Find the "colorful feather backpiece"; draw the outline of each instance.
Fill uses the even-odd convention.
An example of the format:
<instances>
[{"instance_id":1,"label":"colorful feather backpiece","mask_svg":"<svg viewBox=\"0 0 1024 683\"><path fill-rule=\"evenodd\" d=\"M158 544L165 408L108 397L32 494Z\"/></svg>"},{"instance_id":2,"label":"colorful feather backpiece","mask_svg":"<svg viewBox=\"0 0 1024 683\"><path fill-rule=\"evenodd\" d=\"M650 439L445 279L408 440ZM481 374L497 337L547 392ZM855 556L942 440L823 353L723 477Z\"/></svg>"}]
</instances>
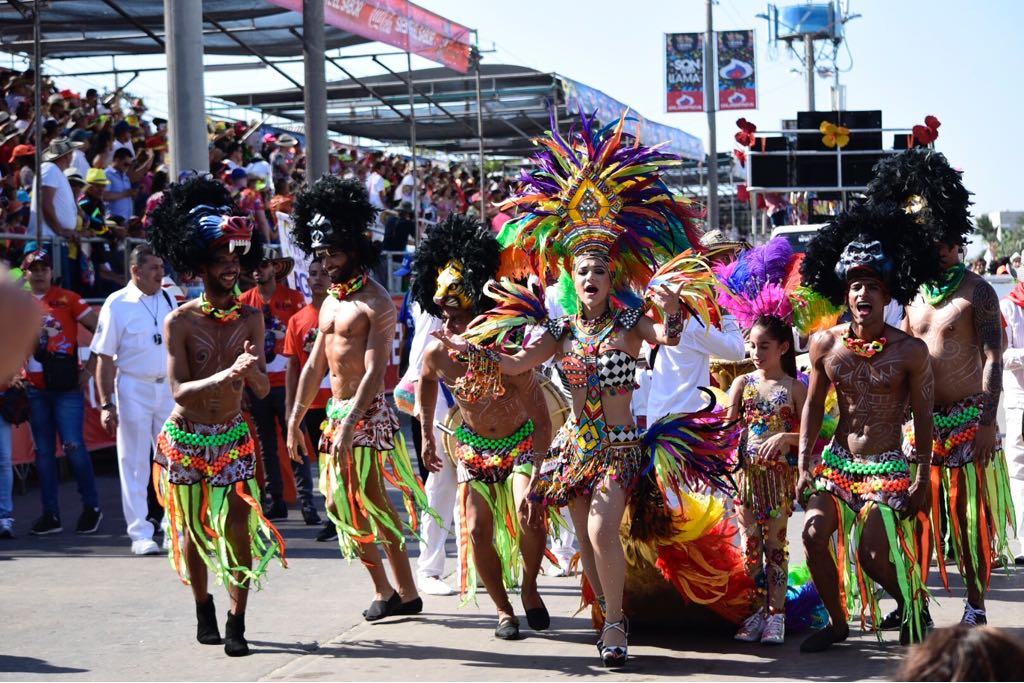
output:
<instances>
[{"instance_id":1,"label":"colorful feather backpiece","mask_svg":"<svg viewBox=\"0 0 1024 683\"><path fill-rule=\"evenodd\" d=\"M474 319L469 325L463 335L464 339L475 344L494 344L497 349L509 350L519 345L518 340L524 327L540 324L548 317L542 292L536 284L519 285L503 277L500 281L491 281L485 287L485 293L497 303L492 309Z\"/></svg>"}]
</instances>

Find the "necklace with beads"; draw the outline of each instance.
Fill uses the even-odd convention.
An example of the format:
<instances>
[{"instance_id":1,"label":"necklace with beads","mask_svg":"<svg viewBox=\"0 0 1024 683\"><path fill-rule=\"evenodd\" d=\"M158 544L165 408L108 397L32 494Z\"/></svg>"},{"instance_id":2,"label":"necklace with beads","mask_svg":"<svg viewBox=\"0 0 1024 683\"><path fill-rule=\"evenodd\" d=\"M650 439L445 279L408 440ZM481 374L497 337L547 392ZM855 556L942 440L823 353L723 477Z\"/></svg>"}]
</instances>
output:
<instances>
[{"instance_id":1,"label":"necklace with beads","mask_svg":"<svg viewBox=\"0 0 1024 683\"><path fill-rule=\"evenodd\" d=\"M328 293L334 298L338 300L344 300L350 295L362 289L366 282L368 277L366 273L362 273L343 283L333 285L328 289Z\"/></svg>"},{"instance_id":2,"label":"necklace with beads","mask_svg":"<svg viewBox=\"0 0 1024 683\"><path fill-rule=\"evenodd\" d=\"M607 309L604 313L591 320L586 320L580 315L575 316L575 325L579 331L586 335L593 335L603 330L612 319L611 309Z\"/></svg>"},{"instance_id":3,"label":"necklace with beads","mask_svg":"<svg viewBox=\"0 0 1024 683\"><path fill-rule=\"evenodd\" d=\"M231 301L232 305L229 308L223 309L216 308L206 297L205 292L200 296L200 310L206 315L223 324L229 323L238 320L241 316L241 304L237 298L232 297Z\"/></svg>"},{"instance_id":4,"label":"necklace with beads","mask_svg":"<svg viewBox=\"0 0 1024 683\"><path fill-rule=\"evenodd\" d=\"M880 353L884 350L887 340L885 336L872 340L864 340L853 336L851 325L843 336L843 340L846 348L861 357L869 359Z\"/></svg>"}]
</instances>

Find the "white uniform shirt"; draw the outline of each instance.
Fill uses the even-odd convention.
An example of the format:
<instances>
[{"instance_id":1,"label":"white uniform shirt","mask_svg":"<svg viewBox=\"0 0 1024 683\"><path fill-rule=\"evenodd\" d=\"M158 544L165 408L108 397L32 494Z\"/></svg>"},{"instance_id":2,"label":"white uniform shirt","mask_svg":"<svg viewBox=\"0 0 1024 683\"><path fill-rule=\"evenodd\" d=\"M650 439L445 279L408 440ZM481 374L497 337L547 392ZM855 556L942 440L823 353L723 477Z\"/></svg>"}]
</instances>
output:
<instances>
[{"instance_id":1,"label":"white uniform shirt","mask_svg":"<svg viewBox=\"0 0 1024 683\"><path fill-rule=\"evenodd\" d=\"M678 346L662 346L658 351L654 363L647 407L648 425L667 414L694 411L706 406L706 398L697 388L710 385L710 357L714 357L726 360L739 361L745 357L745 342L735 318L731 316L722 316L722 329L704 327L694 318L687 319Z\"/></svg>"},{"instance_id":2,"label":"white uniform shirt","mask_svg":"<svg viewBox=\"0 0 1024 683\"><path fill-rule=\"evenodd\" d=\"M431 315L422 309L418 303L413 302L411 305L414 324L414 330L409 353L407 370L401 381L406 382L417 382L421 375L424 354L427 347L435 338L430 333L443 327L443 322L438 318Z\"/></svg>"},{"instance_id":3,"label":"white uniform shirt","mask_svg":"<svg viewBox=\"0 0 1024 683\"><path fill-rule=\"evenodd\" d=\"M1004 371L1003 378L1004 401L1006 409L1024 409L1024 308L1004 297L1000 302L1000 310L1007 325L1005 329L1008 341L1007 347L1003 352Z\"/></svg>"},{"instance_id":4,"label":"white uniform shirt","mask_svg":"<svg viewBox=\"0 0 1024 683\"><path fill-rule=\"evenodd\" d=\"M111 294L104 303L99 314L97 328L90 347L93 352L113 357L119 373L144 379L153 380L167 377L167 352L164 334L164 320L177 306L173 296L166 295L162 289L152 296L145 295L132 281L126 287ZM161 343L157 344L153 337L160 334Z\"/></svg>"}]
</instances>

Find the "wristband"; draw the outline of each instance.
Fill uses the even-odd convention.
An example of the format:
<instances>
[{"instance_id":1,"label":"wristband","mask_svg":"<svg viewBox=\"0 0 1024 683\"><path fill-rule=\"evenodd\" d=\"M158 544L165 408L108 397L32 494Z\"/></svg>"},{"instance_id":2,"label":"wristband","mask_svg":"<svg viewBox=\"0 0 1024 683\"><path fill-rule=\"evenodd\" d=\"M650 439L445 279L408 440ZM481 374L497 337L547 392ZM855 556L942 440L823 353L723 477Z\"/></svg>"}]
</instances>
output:
<instances>
[{"instance_id":1,"label":"wristband","mask_svg":"<svg viewBox=\"0 0 1024 683\"><path fill-rule=\"evenodd\" d=\"M683 328L681 311L673 314L667 315L665 323L665 333L668 338L675 338L681 335Z\"/></svg>"},{"instance_id":2,"label":"wristband","mask_svg":"<svg viewBox=\"0 0 1024 683\"><path fill-rule=\"evenodd\" d=\"M110 402L106 403L101 406L101 410L107 410L116 409L116 405L113 403Z\"/></svg>"}]
</instances>

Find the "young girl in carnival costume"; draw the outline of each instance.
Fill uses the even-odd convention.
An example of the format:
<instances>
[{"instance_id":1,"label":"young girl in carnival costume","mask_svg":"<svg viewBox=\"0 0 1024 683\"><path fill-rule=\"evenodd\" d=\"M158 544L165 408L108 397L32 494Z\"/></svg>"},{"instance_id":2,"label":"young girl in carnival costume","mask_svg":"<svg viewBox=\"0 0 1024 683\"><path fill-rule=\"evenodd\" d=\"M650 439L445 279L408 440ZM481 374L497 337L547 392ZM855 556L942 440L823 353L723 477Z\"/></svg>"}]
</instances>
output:
<instances>
[{"instance_id":1,"label":"young girl in carnival costume","mask_svg":"<svg viewBox=\"0 0 1024 683\"><path fill-rule=\"evenodd\" d=\"M259 397L270 391L263 358L264 325L261 311L240 304L234 294L240 271L252 272L263 256L259 233L254 234L252 220L239 214L223 183L194 177L183 184L170 185L153 213L150 232L153 249L181 275L200 275L206 288L200 298L186 303L168 316L164 332L170 359L170 380L176 406L159 437L153 476L169 519L170 558L182 581L191 584L197 610L197 640L205 645L221 643L213 600L207 589L208 571L227 587L231 601L223 643L229 656L248 655L244 621L248 587L262 578L269 563L276 557L284 564L284 543L276 528L263 516L255 473L255 441L240 413L242 389L247 385Z\"/></svg>"},{"instance_id":2,"label":"young girl in carnival costume","mask_svg":"<svg viewBox=\"0 0 1024 683\"><path fill-rule=\"evenodd\" d=\"M799 287L799 262L786 238L778 237L760 247L744 252L736 261L714 268L720 279L718 304L735 318L746 333L756 371L735 378L729 392L729 419L741 419L745 429L740 442L737 508L746 568L757 584L755 612L746 619L734 638L741 641L781 644L785 639L788 566L787 525L793 510L793 494L797 476L796 459L800 417L806 395L806 386L798 377L793 331L794 315L797 311L805 332L835 323L839 311L821 298Z\"/></svg>"},{"instance_id":3,"label":"young girl in carnival costume","mask_svg":"<svg viewBox=\"0 0 1024 683\"><path fill-rule=\"evenodd\" d=\"M546 284L561 278L572 316L548 320L539 293L508 282L489 291L500 303L492 313L477 320L463 338L441 329L436 336L488 373L522 374L554 356L572 395L572 416L555 442L553 466L534 481L531 497L550 505L568 505L578 536L585 575L596 594L604 622L598 646L604 665L621 668L627 661L627 627L622 607L626 564L620 532L628 502L632 507L631 535L646 539L673 534L673 515L664 502L665 491L680 492L681 486L733 488L729 478L738 430L723 430L720 418L710 412L666 417L645 434L635 426L630 404L640 343L675 344L683 327L683 305L694 318L691 324L708 324L713 305L713 276L706 262L685 249L698 241L689 223L693 209L675 199L658 175L678 159L638 143L624 144L625 117L604 129L583 115L581 129L567 142L552 123L551 136L537 140L544 148L533 171L522 176L522 193L508 202L526 211L507 225L498 239L508 246L504 258L524 277L533 271ZM545 334L512 356L471 343L494 337L497 330L517 327L528 321L541 321ZM647 317L644 295L660 310Z\"/></svg>"}]
</instances>

